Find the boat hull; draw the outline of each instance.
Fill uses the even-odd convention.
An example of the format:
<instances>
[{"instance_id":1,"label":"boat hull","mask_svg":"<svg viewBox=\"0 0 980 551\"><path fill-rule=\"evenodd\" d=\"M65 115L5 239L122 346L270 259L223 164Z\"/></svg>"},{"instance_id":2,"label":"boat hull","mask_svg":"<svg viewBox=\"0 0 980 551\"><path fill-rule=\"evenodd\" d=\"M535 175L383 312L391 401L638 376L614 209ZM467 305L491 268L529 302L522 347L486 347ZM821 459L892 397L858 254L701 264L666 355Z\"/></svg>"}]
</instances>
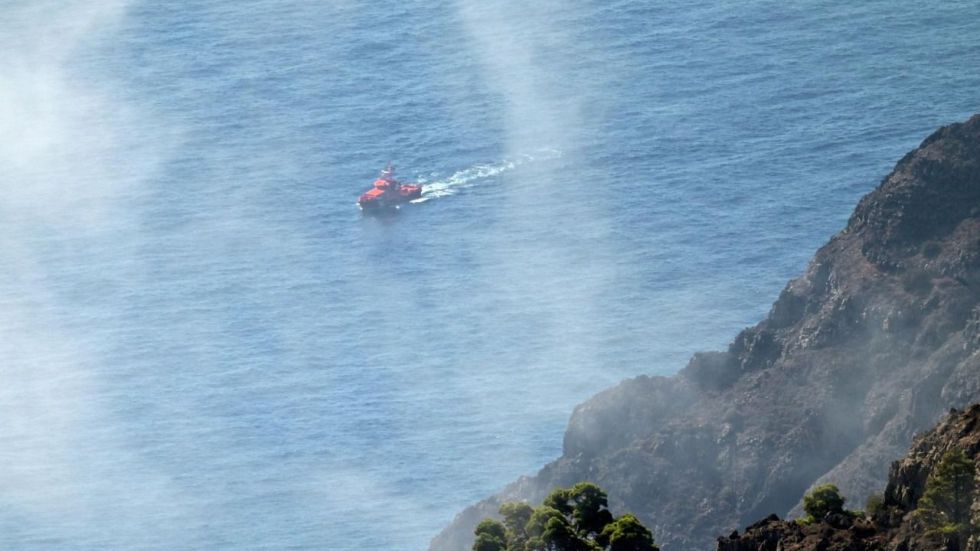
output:
<instances>
[{"instance_id":1,"label":"boat hull","mask_svg":"<svg viewBox=\"0 0 980 551\"><path fill-rule=\"evenodd\" d=\"M365 212L371 212L394 209L403 204L405 204L422 196L422 185L415 185L408 184L400 186L398 190L384 190L379 193L374 189L362 195L358 201L358 206Z\"/></svg>"}]
</instances>

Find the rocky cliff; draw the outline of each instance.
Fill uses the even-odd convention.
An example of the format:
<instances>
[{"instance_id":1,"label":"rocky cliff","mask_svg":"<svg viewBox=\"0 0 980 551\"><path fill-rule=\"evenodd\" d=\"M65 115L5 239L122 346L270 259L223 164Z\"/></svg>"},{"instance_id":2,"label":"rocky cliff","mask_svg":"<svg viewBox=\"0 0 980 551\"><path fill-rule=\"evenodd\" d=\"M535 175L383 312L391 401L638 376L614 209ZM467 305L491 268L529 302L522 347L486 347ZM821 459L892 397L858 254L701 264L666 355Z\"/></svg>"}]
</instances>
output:
<instances>
[{"instance_id":1,"label":"rocky cliff","mask_svg":"<svg viewBox=\"0 0 980 551\"><path fill-rule=\"evenodd\" d=\"M813 483L832 479L851 500L859 502L885 482L888 461L905 453L913 434L935 423L946 409L980 401L980 200L980 114L965 123L945 126L900 160L892 173L860 202L845 228L818 251L803 275L786 286L764 321L738 335L727 351L696 354L675 377L637 377L605 391L575 409L565 436L562 456L533 476L516 481L496 496L463 511L430 547L439 551L468 550L475 522L494 513L501 500L540 500L551 488L589 479L608 490L612 509L633 511L653 532L665 551L713 548L715 536L774 512L789 513Z\"/></svg>"},{"instance_id":2,"label":"rocky cliff","mask_svg":"<svg viewBox=\"0 0 980 551\"><path fill-rule=\"evenodd\" d=\"M838 551L921 550L954 551L980 549L980 542L976 538L966 539L955 533L944 533L929 529L916 510L925 490L927 480L947 452L959 450L976 463L980 450L980 405L974 405L966 411L954 410L936 429L916 438L910 452L901 460L893 463L881 506L872 514L856 517L846 514L836 514L809 525L802 525L793 521L781 521L774 514L748 527L743 534L735 532L718 540L717 551ZM973 510L980 510L980 496L974 496Z\"/></svg>"}]
</instances>

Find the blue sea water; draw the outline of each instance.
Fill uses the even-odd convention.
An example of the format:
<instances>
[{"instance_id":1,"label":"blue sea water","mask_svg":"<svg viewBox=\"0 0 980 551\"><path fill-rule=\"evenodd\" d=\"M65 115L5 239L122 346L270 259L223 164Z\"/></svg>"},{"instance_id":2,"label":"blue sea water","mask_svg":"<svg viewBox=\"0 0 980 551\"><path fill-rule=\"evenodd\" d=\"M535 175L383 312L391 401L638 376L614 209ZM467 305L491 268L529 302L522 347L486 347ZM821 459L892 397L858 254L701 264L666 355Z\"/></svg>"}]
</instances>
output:
<instances>
[{"instance_id":1,"label":"blue sea water","mask_svg":"<svg viewBox=\"0 0 980 551\"><path fill-rule=\"evenodd\" d=\"M191 2L14 0L0 5L0 476L0 547L7 549L422 549L457 511L559 455L563 428L575 404L628 376L675 373L695 350L718 349L765 314L784 283L801 272L815 249L843 226L855 203L931 130L979 111L980 5L973 1L746 2L595 0L400 2L266 0ZM355 200L389 159L405 178L428 183L425 200L380 218L361 216Z\"/></svg>"}]
</instances>

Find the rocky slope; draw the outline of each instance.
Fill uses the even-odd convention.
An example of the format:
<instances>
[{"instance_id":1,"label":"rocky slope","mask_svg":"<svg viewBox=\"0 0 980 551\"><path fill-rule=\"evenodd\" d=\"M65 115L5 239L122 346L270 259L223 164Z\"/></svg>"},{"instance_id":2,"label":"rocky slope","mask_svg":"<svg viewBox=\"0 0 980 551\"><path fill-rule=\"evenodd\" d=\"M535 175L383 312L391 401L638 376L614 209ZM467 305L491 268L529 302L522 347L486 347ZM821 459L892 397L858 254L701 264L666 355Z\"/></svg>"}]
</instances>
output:
<instances>
[{"instance_id":1,"label":"rocky slope","mask_svg":"<svg viewBox=\"0 0 980 551\"><path fill-rule=\"evenodd\" d=\"M533 476L517 481L492 498L465 510L431 545L432 551L468 550L477 520L494 513L501 500L539 500L553 487L590 479L608 491L612 509L633 511L653 532L665 551L712 548L715 536L776 511L782 515L793 509L811 484L832 479L851 500L860 503L885 481L887 462L905 452L913 434L936 422L944 410L980 400L980 198L980 114L965 123L943 127L903 158L879 187L861 200L845 229L817 252L804 275L788 284L764 321L738 335L726 352L700 353L675 377L637 377L605 391L575 409L565 436L562 456Z\"/></svg>"},{"instance_id":2,"label":"rocky slope","mask_svg":"<svg viewBox=\"0 0 980 551\"><path fill-rule=\"evenodd\" d=\"M964 548L973 551L980 549L980 542L975 538L960 542L958 535L934 533L927 529L920 518L913 513L925 491L926 481L945 453L951 450L960 450L976 462L980 453L980 405L974 405L966 411L951 411L949 417L935 429L915 439L912 449L905 458L892 464L882 506L873 515L863 518L855 518L844 514L831 515L819 522L804 526L792 521L781 521L774 514L751 526L742 534L735 532L718 540L717 551L862 551L885 550L957 550ZM980 496L974 496L973 510L980 510Z\"/></svg>"}]
</instances>

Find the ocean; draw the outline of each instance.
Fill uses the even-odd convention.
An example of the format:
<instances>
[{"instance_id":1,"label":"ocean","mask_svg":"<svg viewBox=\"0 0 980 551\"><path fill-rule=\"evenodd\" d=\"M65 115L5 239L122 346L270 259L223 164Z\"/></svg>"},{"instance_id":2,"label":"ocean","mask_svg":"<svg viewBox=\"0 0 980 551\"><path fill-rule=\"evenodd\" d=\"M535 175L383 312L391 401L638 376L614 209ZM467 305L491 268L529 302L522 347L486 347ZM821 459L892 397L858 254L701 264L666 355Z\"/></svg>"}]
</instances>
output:
<instances>
[{"instance_id":1,"label":"ocean","mask_svg":"<svg viewBox=\"0 0 980 551\"><path fill-rule=\"evenodd\" d=\"M593 0L398 2L264 0L191 2L9 0L0 5L0 463L0 547L7 549L421 549L458 511L560 455L563 429L575 405L628 376L673 374L695 351L721 349L743 328L760 320L787 281L800 274L815 250L844 225L856 202L933 129L979 112L980 4L972 1L748 2ZM363 217L354 203L389 160L404 180L426 183L425 197L384 217Z\"/></svg>"}]
</instances>

